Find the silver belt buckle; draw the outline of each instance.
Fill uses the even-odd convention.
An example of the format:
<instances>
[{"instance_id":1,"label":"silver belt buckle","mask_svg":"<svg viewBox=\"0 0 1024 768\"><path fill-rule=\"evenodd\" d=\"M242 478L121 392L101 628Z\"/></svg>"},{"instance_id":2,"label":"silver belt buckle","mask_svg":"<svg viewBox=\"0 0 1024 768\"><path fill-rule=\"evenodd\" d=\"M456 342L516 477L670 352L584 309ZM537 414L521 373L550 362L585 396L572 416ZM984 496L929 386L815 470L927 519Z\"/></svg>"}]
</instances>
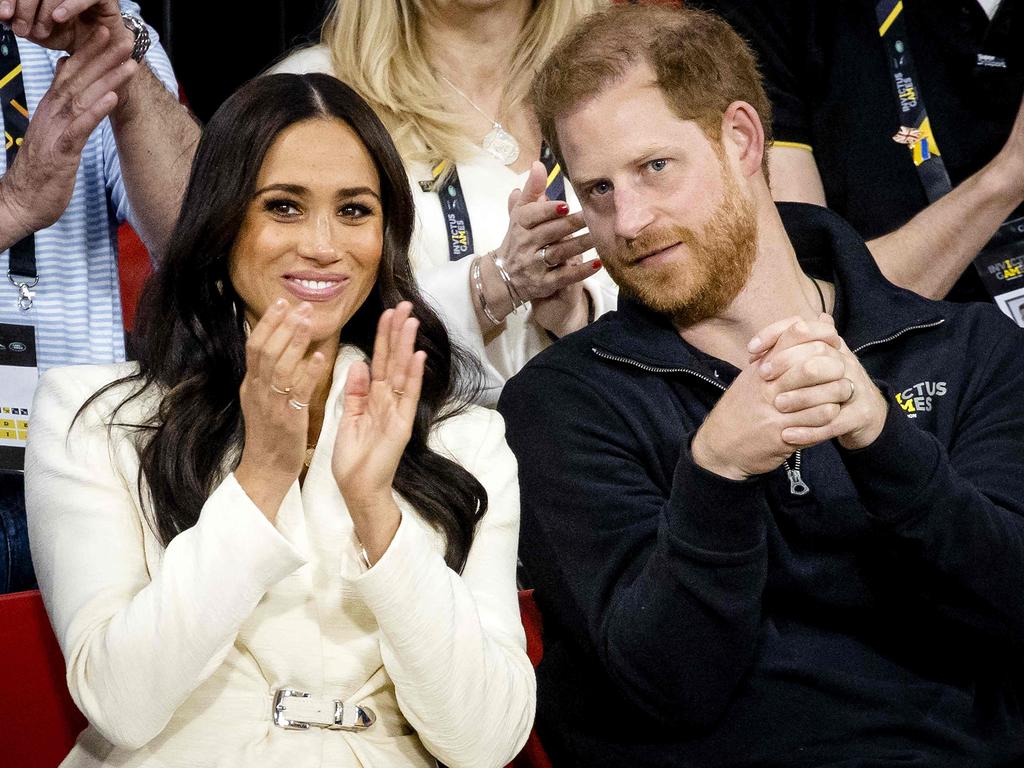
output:
<instances>
[{"instance_id":1,"label":"silver belt buckle","mask_svg":"<svg viewBox=\"0 0 1024 768\"><path fill-rule=\"evenodd\" d=\"M276 691L273 704L273 722L279 727L292 730L305 730L311 727L357 732L368 729L375 723L376 715L370 708L352 704L345 706L341 700L313 697L310 693L285 688Z\"/></svg>"}]
</instances>

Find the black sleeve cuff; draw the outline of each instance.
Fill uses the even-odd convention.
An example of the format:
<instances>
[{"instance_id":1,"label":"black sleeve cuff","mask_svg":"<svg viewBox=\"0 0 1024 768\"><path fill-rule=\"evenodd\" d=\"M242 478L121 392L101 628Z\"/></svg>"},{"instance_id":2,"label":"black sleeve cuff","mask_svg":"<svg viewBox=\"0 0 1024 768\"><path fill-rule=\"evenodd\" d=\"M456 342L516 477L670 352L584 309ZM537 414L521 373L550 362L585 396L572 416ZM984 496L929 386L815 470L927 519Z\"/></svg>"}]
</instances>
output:
<instances>
[{"instance_id":1,"label":"black sleeve cuff","mask_svg":"<svg viewBox=\"0 0 1024 768\"><path fill-rule=\"evenodd\" d=\"M673 487L668 505L669 529L673 536L695 549L723 555L746 555L764 545L768 507L761 478L756 477L738 481L723 477L702 468L694 462L690 448L693 433L684 442L674 476Z\"/></svg>"}]
</instances>

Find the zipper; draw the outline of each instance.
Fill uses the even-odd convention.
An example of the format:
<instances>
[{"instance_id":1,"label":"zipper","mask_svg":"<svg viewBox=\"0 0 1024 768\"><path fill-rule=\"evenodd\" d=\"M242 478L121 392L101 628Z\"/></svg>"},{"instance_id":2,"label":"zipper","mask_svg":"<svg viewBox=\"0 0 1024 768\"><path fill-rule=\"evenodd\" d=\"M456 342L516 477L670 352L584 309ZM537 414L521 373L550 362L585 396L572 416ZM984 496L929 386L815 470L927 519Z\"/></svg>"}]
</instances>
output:
<instances>
[{"instance_id":1,"label":"zipper","mask_svg":"<svg viewBox=\"0 0 1024 768\"><path fill-rule=\"evenodd\" d=\"M944 317L930 323L920 324L906 327L887 337L867 342L852 350L855 355L866 348L891 341L911 331L922 329L932 328L945 323Z\"/></svg>"},{"instance_id":2,"label":"zipper","mask_svg":"<svg viewBox=\"0 0 1024 768\"><path fill-rule=\"evenodd\" d=\"M602 351L595 347L592 347L592 352L601 358L630 365L652 373L685 373L695 377L716 387L725 392L727 387L719 381L691 369L685 368L668 368L651 366L629 358L614 355Z\"/></svg>"},{"instance_id":3,"label":"zipper","mask_svg":"<svg viewBox=\"0 0 1024 768\"><path fill-rule=\"evenodd\" d=\"M792 468L788 458L784 460L784 464L790 485L790 494L797 496L803 496L811 492L809 487L802 478L800 470L802 458L801 450L799 449L792 455L793 463Z\"/></svg>"}]
</instances>

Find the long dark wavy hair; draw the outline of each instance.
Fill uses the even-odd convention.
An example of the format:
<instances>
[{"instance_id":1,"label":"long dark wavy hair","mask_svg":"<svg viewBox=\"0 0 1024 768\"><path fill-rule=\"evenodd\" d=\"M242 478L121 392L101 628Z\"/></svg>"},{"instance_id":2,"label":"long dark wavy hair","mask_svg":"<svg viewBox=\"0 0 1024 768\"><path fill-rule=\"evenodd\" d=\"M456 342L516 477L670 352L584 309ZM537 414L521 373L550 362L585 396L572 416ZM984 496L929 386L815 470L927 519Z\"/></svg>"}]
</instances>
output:
<instances>
[{"instance_id":1,"label":"long dark wavy hair","mask_svg":"<svg viewBox=\"0 0 1024 768\"><path fill-rule=\"evenodd\" d=\"M414 205L403 164L386 129L361 97L339 80L325 74L279 74L253 79L230 97L212 117L198 146L182 208L166 254L143 290L134 338L139 371L103 387L92 399L118 385L133 385L110 419L113 426L122 407L153 387L162 394L158 408L146 424L123 425L133 429L141 461L138 481L141 498L147 485L154 508L146 510L163 545L196 523L201 509L228 467L239 460L245 434L238 392L246 370L242 304L229 279L228 258L255 190L257 177L267 151L285 128L308 119L340 118L355 131L374 160L380 180L384 223L382 259L372 292L340 332L340 340L371 355L377 322L384 309L409 300L420 323L416 347L427 352L424 380L412 434L395 474L394 487L445 538L447 564L458 572L464 567L477 523L487 509L486 489L465 469L427 446L432 426L457 413L476 391L480 368L470 356L451 344L440 319L421 296L412 276L408 252L414 221Z\"/></svg>"}]
</instances>

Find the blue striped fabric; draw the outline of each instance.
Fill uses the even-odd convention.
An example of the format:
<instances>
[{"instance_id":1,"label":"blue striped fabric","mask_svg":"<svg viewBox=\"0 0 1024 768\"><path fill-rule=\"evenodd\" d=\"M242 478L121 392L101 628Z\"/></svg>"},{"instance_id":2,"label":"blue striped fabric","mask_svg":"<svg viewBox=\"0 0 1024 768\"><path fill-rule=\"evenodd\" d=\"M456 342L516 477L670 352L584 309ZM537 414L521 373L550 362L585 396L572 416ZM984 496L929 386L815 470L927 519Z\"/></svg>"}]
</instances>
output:
<instances>
[{"instance_id":1,"label":"blue striped fabric","mask_svg":"<svg viewBox=\"0 0 1024 768\"><path fill-rule=\"evenodd\" d=\"M134 221L122 181L113 130L106 118L89 138L82 157L70 206L54 225L36 233L36 257L39 280L33 309L26 314L17 308L18 292L7 278L9 251L0 254L0 323L30 323L36 326L38 364L42 370L58 365L123 361L125 354L117 255L117 227L122 220ZM57 61L63 54L18 39L30 116L34 114L37 106L52 81ZM151 28L154 43L146 57L149 66L172 93L177 94L177 85L168 59ZM123 10L138 15L141 11L135 2L120 2ZM0 151L0 172L7 170L4 154Z\"/></svg>"}]
</instances>

